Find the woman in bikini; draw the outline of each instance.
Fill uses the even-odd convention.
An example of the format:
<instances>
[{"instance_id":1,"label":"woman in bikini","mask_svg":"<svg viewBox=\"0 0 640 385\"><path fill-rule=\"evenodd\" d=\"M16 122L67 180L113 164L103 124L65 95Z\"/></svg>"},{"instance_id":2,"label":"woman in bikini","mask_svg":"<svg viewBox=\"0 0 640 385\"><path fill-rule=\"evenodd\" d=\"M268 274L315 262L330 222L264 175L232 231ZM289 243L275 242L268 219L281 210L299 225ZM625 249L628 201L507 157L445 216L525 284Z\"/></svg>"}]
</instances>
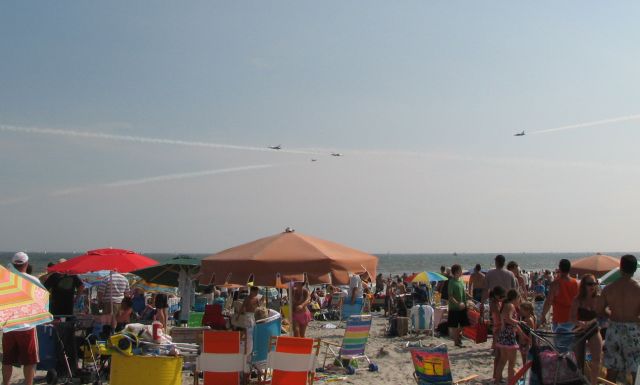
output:
<instances>
[{"instance_id":1,"label":"woman in bikini","mask_svg":"<svg viewBox=\"0 0 640 385\"><path fill-rule=\"evenodd\" d=\"M296 282L293 291L292 296L293 316L292 314L294 337L305 337L306 329L308 324L312 319L308 306L311 300L309 291L303 286L304 282Z\"/></svg>"},{"instance_id":2,"label":"woman in bikini","mask_svg":"<svg viewBox=\"0 0 640 385\"><path fill-rule=\"evenodd\" d=\"M591 274L587 274L582 277L580 282L578 295L573 302L570 310L571 321L576 325L576 329L583 329L587 327L592 323L597 321L597 315L596 310L598 301L600 296L599 289L596 278ZM591 353L591 368L590 379L592 384L596 384L600 373L603 342L600 334L597 330L593 335L589 336L586 345ZM580 368L584 368L585 350L585 343L578 347L576 352L578 364Z\"/></svg>"}]
</instances>

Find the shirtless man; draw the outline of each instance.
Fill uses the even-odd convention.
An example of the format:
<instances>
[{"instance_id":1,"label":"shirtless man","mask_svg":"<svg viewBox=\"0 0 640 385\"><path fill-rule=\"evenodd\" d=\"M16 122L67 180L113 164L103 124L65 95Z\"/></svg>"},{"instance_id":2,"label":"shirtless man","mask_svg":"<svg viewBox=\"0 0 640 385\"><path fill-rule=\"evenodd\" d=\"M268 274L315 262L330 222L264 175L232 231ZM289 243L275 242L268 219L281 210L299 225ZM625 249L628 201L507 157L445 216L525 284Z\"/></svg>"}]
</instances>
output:
<instances>
[{"instance_id":1,"label":"shirtless man","mask_svg":"<svg viewBox=\"0 0 640 385\"><path fill-rule=\"evenodd\" d=\"M482 302L482 295L485 288L485 274L481 272L481 264L476 264L474 271L471 275L469 281L469 288L471 291L474 300L478 302Z\"/></svg>"},{"instance_id":2,"label":"shirtless man","mask_svg":"<svg viewBox=\"0 0 640 385\"><path fill-rule=\"evenodd\" d=\"M605 344L604 365L607 369L607 379L615 383L618 372L631 373L633 377L632 383L635 383L637 369L640 364L640 285L632 278L637 268L637 259L632 255L624 255L620 261L620 268L621 278L613 283L606 286L602 293L602 300L598 307L599 314L604 315L608 307L609 313L609 326L607 332Z\"/></svg>"},{"instance_id":3,"label":"shirtless man","mask_svg":"<svg viewBox=\"0 0 640 385\"><path fill-rule=\"evenodd\" d=\"M258 298L259 288L256 286L252 286L250 290L249 294L244 300L242 305L240 309L240 314L246 314L252 316L255 312L256 308L260 306L260 298Z\"/></svg>"}]
</instances>

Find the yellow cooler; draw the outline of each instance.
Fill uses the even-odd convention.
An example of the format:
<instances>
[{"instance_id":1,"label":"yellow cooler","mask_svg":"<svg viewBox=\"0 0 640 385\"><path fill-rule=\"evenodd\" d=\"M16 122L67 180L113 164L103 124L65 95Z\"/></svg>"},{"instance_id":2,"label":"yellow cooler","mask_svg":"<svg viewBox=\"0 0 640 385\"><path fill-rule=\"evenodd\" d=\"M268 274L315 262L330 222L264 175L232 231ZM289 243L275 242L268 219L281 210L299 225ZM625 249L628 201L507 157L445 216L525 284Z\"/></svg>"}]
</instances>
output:
<instances>
[{"instance_id":1,"label":"yellow cooler","mask_svg":"<svg viewBox=\"0 0 640 385\"><path fill-rule=\"evenodd\" d=\"M113 354L111 359L110 382L111 385L181 385L182 381L182 377L183 357L148 356L127 356L120 354Z\"/></svg>"}]
</instances>

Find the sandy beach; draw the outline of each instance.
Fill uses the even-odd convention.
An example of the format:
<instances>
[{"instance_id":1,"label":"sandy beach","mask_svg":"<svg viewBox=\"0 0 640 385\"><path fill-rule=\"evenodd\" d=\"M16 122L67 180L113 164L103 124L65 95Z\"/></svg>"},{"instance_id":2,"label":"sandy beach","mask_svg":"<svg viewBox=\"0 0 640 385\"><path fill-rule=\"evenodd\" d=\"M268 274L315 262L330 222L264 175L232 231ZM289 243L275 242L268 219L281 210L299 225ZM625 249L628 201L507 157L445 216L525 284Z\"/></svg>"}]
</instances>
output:
<instances>
[{"instance_id":1,"label":"sandy beach","mask_svg":"<svg viewBox=\"0 0 640 385\"><path fill-rule=\"evenodd\" d=\"M480 344L476 344L466 339L462 348L455 347L450 339L426 336L423 334L418 337L412 335L390 338L385 336L385 327L388 321L379 313L374 313L371 334L366 352L369 358L380 367L378 372L369 372L364 365L353 375L345 375L346 380L331 382L357 385L380 384L390 385L415 384L412 376L413 370L410 354L405 345L409 341L416 341L420 339L429 344L447 344L449 351L449 355L454 380L476 374L480 377L470 383L491 383L492 361L490 350L490 341ZM341 343L345 328L330 329L322 327L330 322L320 322L314 321L309 325L307 336L337 343ZM21 384L23 378L21 369L14 368L11 384ZM193 384L193 377L187 372L183 376L183 385ZM36 376L36 382L44 383L45 371L37 371ZM319 367L324 359L324 348L319 355ZM330 382L319 380L314 383L321 384ZM327 359L327 364L331 363L332 359Z\"/></svg>"}]
</instances>

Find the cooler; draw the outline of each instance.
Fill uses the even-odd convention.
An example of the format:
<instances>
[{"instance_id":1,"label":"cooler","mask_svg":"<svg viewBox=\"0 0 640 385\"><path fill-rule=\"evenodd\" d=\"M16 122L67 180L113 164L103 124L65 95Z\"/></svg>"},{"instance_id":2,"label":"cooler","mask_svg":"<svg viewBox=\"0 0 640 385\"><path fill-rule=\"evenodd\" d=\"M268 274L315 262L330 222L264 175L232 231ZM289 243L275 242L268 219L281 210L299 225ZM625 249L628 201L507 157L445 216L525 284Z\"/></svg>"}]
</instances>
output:
<instances>
[{"instance_id":1,"label":"cooler","mask_svg":"<svg viewBox=\"0 0 640 385\"><path fill-rule=\"evenodd\" d=\"M181 385L182 377L183 357L147 356L125 356L121 354L113 354L111 359L110 382L111 385Z\"/></svg>"}]
</instances>

